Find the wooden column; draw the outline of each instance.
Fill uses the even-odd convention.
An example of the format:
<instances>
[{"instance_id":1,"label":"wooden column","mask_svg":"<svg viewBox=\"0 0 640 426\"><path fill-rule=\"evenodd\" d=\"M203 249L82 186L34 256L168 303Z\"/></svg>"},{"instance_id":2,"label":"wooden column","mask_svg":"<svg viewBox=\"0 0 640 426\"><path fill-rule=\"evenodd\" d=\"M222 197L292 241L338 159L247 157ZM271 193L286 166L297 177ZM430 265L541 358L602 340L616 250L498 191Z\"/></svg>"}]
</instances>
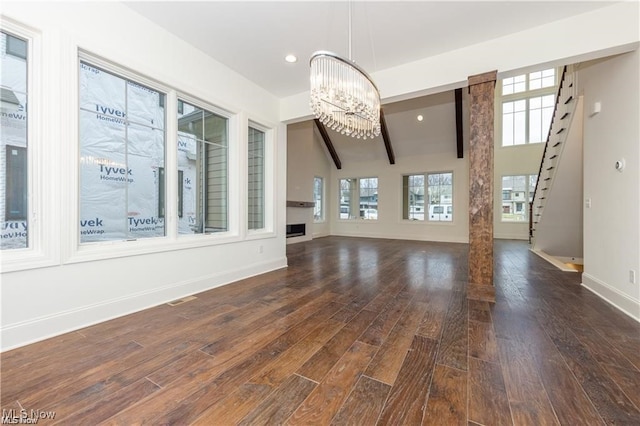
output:
<instances>
[{"instance_id":1,"label":"wooden column","mask_svg":"<svg viewBox=\"0 0 640 426\"><path fill-rule=\"evenodd\" d=\"M468 77L468 82L470 97L470 145L469 162L470 166L469 219L469 275L468 298L471 299L495 302L495 288L493 284L493 185L494 161L493 157L494 141L494 93L497 71Z\"/></svg>"}]
</instances>

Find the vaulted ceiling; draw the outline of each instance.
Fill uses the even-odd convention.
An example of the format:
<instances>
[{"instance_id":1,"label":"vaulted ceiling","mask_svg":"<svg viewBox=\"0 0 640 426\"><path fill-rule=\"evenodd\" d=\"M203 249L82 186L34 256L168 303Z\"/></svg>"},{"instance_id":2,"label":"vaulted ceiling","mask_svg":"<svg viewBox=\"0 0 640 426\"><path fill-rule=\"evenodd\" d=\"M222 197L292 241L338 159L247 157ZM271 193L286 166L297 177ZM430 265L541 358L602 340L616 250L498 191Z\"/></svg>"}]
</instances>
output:
<instances>
[{"instance_id":1,"label":"vaulted ceiling","mask_svg":"<svg viewBox=\"0 0 640 426\"><path fill-rule=\"evenodd\" d=\"M146 1L124 3L129 7L280 98L308 91L309 58L316 50L329 50L348 57L349 2L307 1ZM352 58L371 74L375 72L541 25L609 5L609 1L395 1L352 1ZM432 149L456 149L449 144L455 144L455 121L454 96L452 91L383 106L395 155L400 158L420 154L428 143ZM387 154L382 139L367 143L359 142L328 131L342 161L366 161L387 159ZM298 63L286 63L284 57L288 54L296 54ZM417 115L428 110L430 115L422 122L416 120Z\"/></svg>"}]
</instances>

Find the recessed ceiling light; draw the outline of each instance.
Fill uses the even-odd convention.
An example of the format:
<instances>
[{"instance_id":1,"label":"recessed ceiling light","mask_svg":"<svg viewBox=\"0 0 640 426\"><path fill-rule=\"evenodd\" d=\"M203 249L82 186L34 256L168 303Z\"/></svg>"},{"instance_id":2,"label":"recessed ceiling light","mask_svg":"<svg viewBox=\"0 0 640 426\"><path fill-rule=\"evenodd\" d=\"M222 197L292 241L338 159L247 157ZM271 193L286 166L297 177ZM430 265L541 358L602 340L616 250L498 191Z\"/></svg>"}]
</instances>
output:
<instances>
[{"instance_id":1,"label":"recessed ceiling light","mask_svg":"<svg viewBox=\"0 0 640 426\"><path fill-rule=\"evenodd\" d=\"M288 54L290 55L285 56L285 61L289 63L294 63L298 60L296 56L292 54Z\"/></svg>"},{"instance_id":2,"label":"recessed ceiling light","mask_svg":"<svg viewBox=\"0 0 640 426\"><path fill-rule=\"evenodd\" d=\"M421 120L422 122L424 118L423 115L418 115L417 118L417 120L421 122Z\"/></svg>"}]
</instances>

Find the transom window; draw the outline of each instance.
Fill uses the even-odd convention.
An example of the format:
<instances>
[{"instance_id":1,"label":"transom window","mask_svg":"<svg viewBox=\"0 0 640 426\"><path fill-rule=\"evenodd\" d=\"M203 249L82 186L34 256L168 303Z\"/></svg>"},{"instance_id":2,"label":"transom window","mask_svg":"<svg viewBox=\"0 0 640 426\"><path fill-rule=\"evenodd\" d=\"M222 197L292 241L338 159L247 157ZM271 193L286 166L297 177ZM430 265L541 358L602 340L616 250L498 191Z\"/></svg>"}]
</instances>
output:
<instances>
[{"instance_id":1,"label":"transom window","mask_svg":"<svg viewBox=\"0 0 640 426\"><path fill-rule=\"evenodd\" d=\"M555 104L556 80L556 73L554 68L508 78L502 80L502 146L510 146L546 142Z\"/></svg>"}]
</instances>

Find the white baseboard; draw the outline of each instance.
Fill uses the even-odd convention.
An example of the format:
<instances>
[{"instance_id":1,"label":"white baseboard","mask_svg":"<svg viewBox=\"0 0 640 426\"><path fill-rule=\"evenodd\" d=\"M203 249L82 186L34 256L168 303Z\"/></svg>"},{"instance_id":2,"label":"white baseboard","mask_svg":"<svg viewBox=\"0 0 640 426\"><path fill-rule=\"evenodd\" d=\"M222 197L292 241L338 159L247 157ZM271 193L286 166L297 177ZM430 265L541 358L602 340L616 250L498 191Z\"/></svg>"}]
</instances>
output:
<instances>
[{"instance_id":1,"label":"white baseboard","mask_svg":"<svg viewBox=\"0 0 640 426\"><path fill-rule=\"evenodd\" d=\"M514 234L506 233L494 233L494 239L498 239L517 240L521 240L528 241L528 237L529 238L527 234L523 235L522 233L512 233Z\"/></svg>"},{"instance_id":2,"label":"white baseboard","mask_svg":"<svg viewBox=\"0 0 640 426\"><path fill-rule=\"evenodd\" d=\"M0 328L0 352L23 346L119 317L143 310L187 296L202 292L253 276L283 268L287 266L286 257L277 260L253 264L244 268L217 274L212 274L143 292L41 317L22 322L11 324Z\"/></svg>"},{"instance_id":3,"label":"white baseboard","mask_svg":"<svg viewBox=\"0 0 640 426\"><path fill-rule=\"evenodd\" d=\"M392 236L385 234L367 234L344 232L337 233L331 233L332 236L352 237L365 238L387 239L398 240L403 240L420 241L433 242L456 243L469 243L467 238L462 239L460 238L434 238L430 236L414 235L398 235Z\"/></svg>"},{"instance_id":4,"label":"white baseboard","mask_svg":"<svg viewBox=\"0 0 640 426\"><path fill-rule=\"evenodd\" d=\"M582 286L594 293L621 311L637 321L640 322L640 301L620 292L620 291L609 285L586 273L582 273Z\"/></svg>"}]
</instances>

